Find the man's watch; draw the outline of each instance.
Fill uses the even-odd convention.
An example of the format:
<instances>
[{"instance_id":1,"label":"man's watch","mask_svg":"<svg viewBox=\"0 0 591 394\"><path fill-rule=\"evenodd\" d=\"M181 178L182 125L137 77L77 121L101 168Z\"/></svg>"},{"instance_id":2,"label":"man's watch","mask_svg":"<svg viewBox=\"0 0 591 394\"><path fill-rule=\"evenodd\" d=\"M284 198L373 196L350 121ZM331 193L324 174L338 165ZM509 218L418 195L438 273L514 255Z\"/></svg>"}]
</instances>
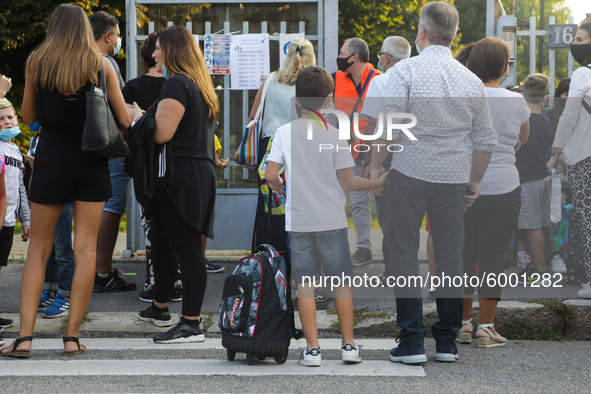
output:
<instances>
[{"instance_id":1,"label":"man's watch","mask_svg":"<svg viewBox=\"0 0 591 394\"><path fill-rule=\"evenodd\" d=\"M550 152L553 157L559 158L563 153L563 151L561 151L557 153L556 153L552 151Z\"/></svg>"}]
</instances>

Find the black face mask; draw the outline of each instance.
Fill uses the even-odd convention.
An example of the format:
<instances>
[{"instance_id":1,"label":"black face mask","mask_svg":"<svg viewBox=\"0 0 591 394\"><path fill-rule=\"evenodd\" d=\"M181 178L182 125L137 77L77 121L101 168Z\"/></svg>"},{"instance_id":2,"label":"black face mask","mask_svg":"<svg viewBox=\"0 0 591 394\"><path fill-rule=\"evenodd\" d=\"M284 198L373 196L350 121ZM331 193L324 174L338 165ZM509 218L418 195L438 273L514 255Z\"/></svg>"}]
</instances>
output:
<instances>
[{"instance_id":1,"label":"black face mask","mask_svg":"<svg viewBox=\"0 0 591 394\"><path fill-rule=\"evenodd\" d=\"M573 57L579 64L583 65L583 63L591 57L591 44L571 44L570 49Z\"/></svg>"},{"instance_id":2,"label":"black face mask","mask_svg":"<svg viewBox=\"0 0 591 394\"><path fill-rule=\"evenodd\" d=\"M337 67L339 71L345 71L354 63L348 63L348 60L355 54L353 53L348 57L344 58L340 57L337 57Z\"/></svg>"}]
</instances>

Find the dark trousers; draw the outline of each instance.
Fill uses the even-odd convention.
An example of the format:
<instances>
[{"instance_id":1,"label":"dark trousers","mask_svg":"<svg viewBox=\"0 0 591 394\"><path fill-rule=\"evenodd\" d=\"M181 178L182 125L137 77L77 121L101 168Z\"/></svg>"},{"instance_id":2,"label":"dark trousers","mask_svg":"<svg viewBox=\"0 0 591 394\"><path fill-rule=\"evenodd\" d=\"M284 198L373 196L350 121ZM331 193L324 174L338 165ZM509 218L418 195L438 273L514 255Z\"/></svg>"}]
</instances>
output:
<instances>
[{"instance_id":1,"label":"dark trousers","mask_svg":"<svg viewBox=\"0 0 591 394\"><path fill-rule=\"evenodd\" d=\"M186 316L200 316L207 283L207 275L201 243L201 236L200 232L188 224L176 209L171 199L166 194L154 203L154 212L151 225L152 256L154 265L155 289L155 300L160 303L165 303L169 301L174 284L177 278L177 267L180 263L182 285L182 314Z\"/></svg>"},{"instance_id":2,"label":"dark trousers","mask_svg":"<svg viewBox=\"0 0 591 394\"><path fill-rule=\"evenodd\" d=\"M477 275L484 279L483 284L478 290L479 297L500 299L502 288L498 286L489 286L485 275L494 274L497 279L499 274L504 272L504 257L511 240L512 233L517 224L521 203L520 186L514 190L508 193L500 195L481 195L470 208L468 208L464 216L465 232L465 244L463 253L464 271L469 277ZM469 285L465 287L465 294L470 295L474 293L474 288ZM496 284L496 280L490 282Z\"/></svg>"},{"instance_id":3,"label":"dark trousers","mask_svg":"<svg viewBox=\"0 0 591 394\"><path fill-rule=\"evenodd\" d=\"M385 197L388 202L388 218L387 227L389 258L392 275L410 277L419 275L418 254L420 239L420 229L425 213L428 213L431 226L438 275L459 276L463 275L462 260L462 253L464 241L464 226L463 221L465 184L437 184L414 179L392 169L389 176L389 185L385 190ZM401 329L400 338L402 342L410 344L423 344L426 329L422 322L423 314L421 288L417 286L409 286L404 288L395 287L397 315L397 324ZM463 287L451 287L438 288L437 309L440 320L432 325L432 335L438 343L453 343L461 326L463 303Z\"/></svg>"},{"instance_id":4,"label":"dark trousers","mask_svg":"<svg viewBox=\"0 0 591 394\"><path fill-rule=\"evenodd\" d=\"M386 225L388 220L388 215L387 211L389 203L385 197L385 193L381 196L375 195L375 204L377 217L383 236L382 247L383 255L383 259L385 267L384 274L386 276L391 276L391 271L389 267L390 262L389 258L388 243L388 226ZM387 172L391 166L392 157L392 153L388 153L388 154L382 165Z\"/></svg>"},{"instance_id":5,"label":"dark trousers","mask_svg":"<svg viewBox=\"0 0 591 394\"><path fill-rule=\"evenodd\" d=\"M9 227L5 226L0 229L0 266L7 266L10 253L13 244L14 230L14 226Z\"/></svg>"}]
</instances>

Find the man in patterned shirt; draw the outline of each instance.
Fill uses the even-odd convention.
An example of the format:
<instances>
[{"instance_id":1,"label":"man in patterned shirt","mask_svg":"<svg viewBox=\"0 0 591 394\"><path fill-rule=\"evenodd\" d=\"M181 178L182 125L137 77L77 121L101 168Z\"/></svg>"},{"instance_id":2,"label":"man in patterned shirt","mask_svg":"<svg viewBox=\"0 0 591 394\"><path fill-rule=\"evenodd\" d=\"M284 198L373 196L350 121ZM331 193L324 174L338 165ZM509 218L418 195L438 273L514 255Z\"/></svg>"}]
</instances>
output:
<instances>
[{"instance_id":1,"label":"man in patterned shirt","mask_svg":"<svg viewBox=\"0 0 591 394\"><path fill-rule=\"evenodd\" d=\"M418 276L419 272L417 257L419 245L419 231L424 215L428 213L433 237L438 274L453 278L463 276L462 257L464 238L463 212L478 197L482 178L497 140L488 108L485 89L481 80L453 58L450 47L456 35L459 18L457 10L448 3L439 1L427 4L421 10L416 45L419 55L399 62L391 69L386 86L385 112L416 115L417 125L401 134L400 129L387 132L388 127L384 125L382 137L374 142L370 174L373 179L383 171L381 165L388 151L384 147L396 143L398 148L393 155L388 185L384 191L384 197L389 205L387 227L391 274L399 279ZM424 346L425 327L422 322L423 313L420 283L408 280L405 286L398 280L394 290L396 297L397 323L401 328L399 345L390 352L390 361L411 364L422 364L426 362ZM436 361L453 363L459 357L455 340L462 321L463 284L441 284L437 291L437 308L440 320L432 326L432 334L436 341ZM473 150L469 151L465 137L472 139Z\"/></svg>"}]
</instances>

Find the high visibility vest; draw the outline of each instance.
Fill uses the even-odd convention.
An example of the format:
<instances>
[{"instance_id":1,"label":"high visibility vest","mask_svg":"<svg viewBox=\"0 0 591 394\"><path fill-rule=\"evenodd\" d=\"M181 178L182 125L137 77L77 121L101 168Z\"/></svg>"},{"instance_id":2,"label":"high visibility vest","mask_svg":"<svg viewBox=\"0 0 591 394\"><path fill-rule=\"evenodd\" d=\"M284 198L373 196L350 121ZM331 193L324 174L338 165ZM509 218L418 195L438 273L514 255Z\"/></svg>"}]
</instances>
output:
<instances>
[{"instance_id":1,"label":"high visibility vest","mask_svg":"<svg viewBox=\"0 0 591 394\"><path fill-rule=\"evenodd\" d=\"M374 77L383 73L375 68L371 63L367 63L359 85L359 91L347 72L338 71L335 76L335 82L334 103L335 109L342 111L348 115L351 121L351 152L355 160L360 152L355 151L354 147L363 141L357 140L353 133L352 112L360 112L363 107L364 100L370 80ZM367 127L368 119L359 119L359 131L363 133Z\"/></svg>"}]
</instances>

